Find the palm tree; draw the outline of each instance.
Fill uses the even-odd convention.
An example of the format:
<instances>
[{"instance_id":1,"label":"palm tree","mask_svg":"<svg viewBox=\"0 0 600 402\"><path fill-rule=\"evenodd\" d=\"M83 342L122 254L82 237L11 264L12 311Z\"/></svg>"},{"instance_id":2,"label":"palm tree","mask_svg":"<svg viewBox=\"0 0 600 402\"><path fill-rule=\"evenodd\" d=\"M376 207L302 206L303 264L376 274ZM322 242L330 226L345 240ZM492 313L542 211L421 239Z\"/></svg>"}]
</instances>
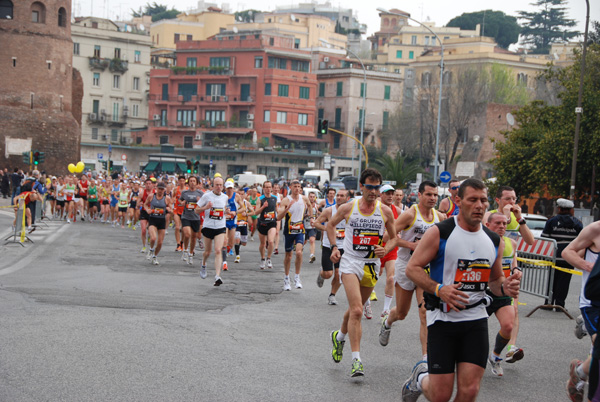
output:
<instances>
[{"instance_id":1,"label":"palm tree","mask_svg":"<svg viewBox=\"0 0 600 402\"><path fill-rule=\"evenodd\" d=\"M423 169L418 160L412 160L399 152L393 157L387 154L382 155L376 159L374 165L381 173L385 181L386 180L395 181L397 186L401 188L405 187L409 181L415 181L417 173L423 173Z\"/></svg>"}]
</instances>

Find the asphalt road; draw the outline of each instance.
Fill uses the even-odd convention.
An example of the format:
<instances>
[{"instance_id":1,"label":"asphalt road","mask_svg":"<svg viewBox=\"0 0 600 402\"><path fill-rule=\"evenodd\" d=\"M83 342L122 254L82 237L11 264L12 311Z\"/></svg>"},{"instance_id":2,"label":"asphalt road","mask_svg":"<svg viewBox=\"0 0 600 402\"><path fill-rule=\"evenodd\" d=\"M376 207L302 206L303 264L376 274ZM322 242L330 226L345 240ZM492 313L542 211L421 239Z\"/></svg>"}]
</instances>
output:
<instances>
[{"instance_id":1,"label":"asphalt road","mask_svg":"<svg viewBox=\"0 0 600 402\"><path fill-rule=\"evenodd\" d=\"M417 314L413 310L404 322L395 323L388 347L378 345L379 318L383 304L383 280L376 287L380 300L373 303L375 318L363 321L362 358L367 376L358 380L350 378L350 344L346 344L344 360L339 364L332 362L329 332L339 328L346 303L343 289L338 293L339 306L328 306L329 282L320 290L315 282L319 264L309 264L307 251L301 275L305 289L283 292L283 255L274 256L274 270L258 270L258 238L242 250L242 264L230 263L230 271L223 274L224 285L213 288L211 270L206 280L199 279L199 257L193 267L186 266L174 250L174 237L171 229L158 266L152 266L140 252L139 230L117 229L103 224L50 222L30 235L35 244L0 246L0 401L359 401L400 400L400 388L420 355ZM589 336L580 341L573 336L574 322L561 313L538 311L529 318L524 316L543 300L523 294L519 345L525 349L525 359L515 364L504 364L504 378L493 377L488 368L482 382L478 401L568 401L565 389L570 358L584 358L589 350ZM567 308L576 315L580 276L572 279ZM7 236L12 218L8 209L0 209L0 235ZM499 329L496 319L490 318L490 343Z\"/></svg>"}]
</instances>

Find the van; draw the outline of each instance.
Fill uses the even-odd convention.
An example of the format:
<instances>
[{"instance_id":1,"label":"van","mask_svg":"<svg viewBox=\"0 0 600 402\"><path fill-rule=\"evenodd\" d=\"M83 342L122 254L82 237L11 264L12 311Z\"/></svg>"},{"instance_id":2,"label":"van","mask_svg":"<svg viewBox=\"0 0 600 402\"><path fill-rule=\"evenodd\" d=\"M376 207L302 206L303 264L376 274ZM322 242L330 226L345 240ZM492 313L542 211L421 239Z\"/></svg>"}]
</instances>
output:
<instances>
[{"instance_id":1,"label":"van","mask_svg":"<svg viewBox=\"0 0 600 402\"><path fill-rule=\"evenodd\" d=\"M312 183L317 186L320 190L324 190L326 182L330 182L330 175L328 170L309 170L304 173L303 181Z\"/></svg>"},{"instance_id":2,"label":"van","mask_svg":"<svg viewBox=\"0 0 600 402\"><path fill-rule=\"evenodd\" d=\"M311 193L315 193L317 204L318 204L325 199L322 193L318 189L314 188L305 187L304 189L303 187L303 195L307 197Z\"/></svg>"},{"instance_id":3,"label":"van","mask_svg":"<svg viewBox=\"0 0 600 402\"><path fill-rule=\"evenodd\" d=\"M234 176L234 181L241 187L248 187L252 186L256 184L260 185L262 187L263 183L268 180L267 179L266 175L260 174L255 174L251 172L244 172L244 173Z\"/></svg>"}]
</instances>

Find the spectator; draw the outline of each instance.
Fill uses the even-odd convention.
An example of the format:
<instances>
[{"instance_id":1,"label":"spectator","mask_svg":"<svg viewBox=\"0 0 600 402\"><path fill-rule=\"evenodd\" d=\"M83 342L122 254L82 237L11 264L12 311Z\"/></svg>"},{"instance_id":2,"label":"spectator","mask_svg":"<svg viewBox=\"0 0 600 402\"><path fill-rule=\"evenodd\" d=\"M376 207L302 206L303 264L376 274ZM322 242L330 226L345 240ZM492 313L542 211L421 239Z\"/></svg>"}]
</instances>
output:
<instances>
[{"instance_id":1,"label":"spectator","mask_svg":"<svg viewBox=\"0 0 600 402\"><path fill-rule=\"evenodd\" d=\"M9 176L8 169L5 168L4 170L0 170L0 190L4 199L8 198L8 196L10 192L10 181Z\"/></svg>"},{"instance_id":2,"label":"spectator","mask_svg":"<svg viewBox=\"0 0 600 402\"><path fill-rule=\"evenodd\" d=\"M20 194L21 192L21 183L23 179L23 175L21 170L20 172L18 168L14 168L14 172L10 175L10 180L12 188L11 203L11 205L14 205L14 198Z\"/></svg>"},{"instance_id":3,"label":"spectator","mask_svg":"<svg viewBox=\"0 0 600 402\"><path fill-rule=\"evenodd\" d=\"M559 267L573 269L572 265L567 262L562 256L562 252L579 234L583 228L582 224L578 219L573 216L574 212L574 203L570 200L562 198L557 200L558 214L554 216L547 221L541 236L557 240L557 246L556 265ZM550 304L565 307L565 300L567 296L572 275L556 269L554 273L552 300L547 300L545 304ZM557 308L556 311L562 311Z\"/></svg>"}]
</instances>

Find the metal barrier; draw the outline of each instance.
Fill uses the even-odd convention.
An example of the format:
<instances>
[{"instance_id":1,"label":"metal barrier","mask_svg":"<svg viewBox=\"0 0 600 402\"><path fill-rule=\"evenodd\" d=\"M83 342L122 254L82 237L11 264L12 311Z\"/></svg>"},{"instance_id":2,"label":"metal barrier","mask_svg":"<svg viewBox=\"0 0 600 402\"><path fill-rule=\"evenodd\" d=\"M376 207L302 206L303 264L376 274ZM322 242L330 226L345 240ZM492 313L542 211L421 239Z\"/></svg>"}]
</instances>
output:
<instances>
[{"instance_id":1,"label":"metal barrier","mask_svg":"<svg viewBox=\"0 0 600 402\"><path fill-rule=\"evenodd\" d=\"M3 240L5 240L5 245L11 243L17 243L24 247L24 241L34 242L26 235L26 228L25 199L18 199L18 208L16 216L15 224L13 228L13 233Z\"/></svg>"},{"instance_id":2,"label":"metal barrier","mask_svg":"<svg viewBox=\"0 0 600 402\"><path fill-rule=\"evenodd\" d=\"M522 271L522 275L520 291L526 293L543 298L545 301L552 300L553 292L554 273L556 266L556 261L557 245L555 239L536 237L533 245L529 245L524 242L522 238L519 238L517 246L517 265ZM527 316L527 318L540 308L545 309L557 309L561 311L571 319L574 319L563 306L551 304L543 304L534 308Z\"/></svg>"},{"instance_id":3,"label":"metal barrier","mask_svg":"<svg viewBox=\"0 0 600 402\"><path fill-rule=\"evenodd\" d=\"M45 215L46 207L46 195L44 195L42 200L40 201L36 201L35 210L35 217L34 222L35 222L32 226L36 228L40 228L42 224L46 227L49 227L47 223L43 222L43 219L46 219L46 213Z\"/></svg>"}]
</instances>

